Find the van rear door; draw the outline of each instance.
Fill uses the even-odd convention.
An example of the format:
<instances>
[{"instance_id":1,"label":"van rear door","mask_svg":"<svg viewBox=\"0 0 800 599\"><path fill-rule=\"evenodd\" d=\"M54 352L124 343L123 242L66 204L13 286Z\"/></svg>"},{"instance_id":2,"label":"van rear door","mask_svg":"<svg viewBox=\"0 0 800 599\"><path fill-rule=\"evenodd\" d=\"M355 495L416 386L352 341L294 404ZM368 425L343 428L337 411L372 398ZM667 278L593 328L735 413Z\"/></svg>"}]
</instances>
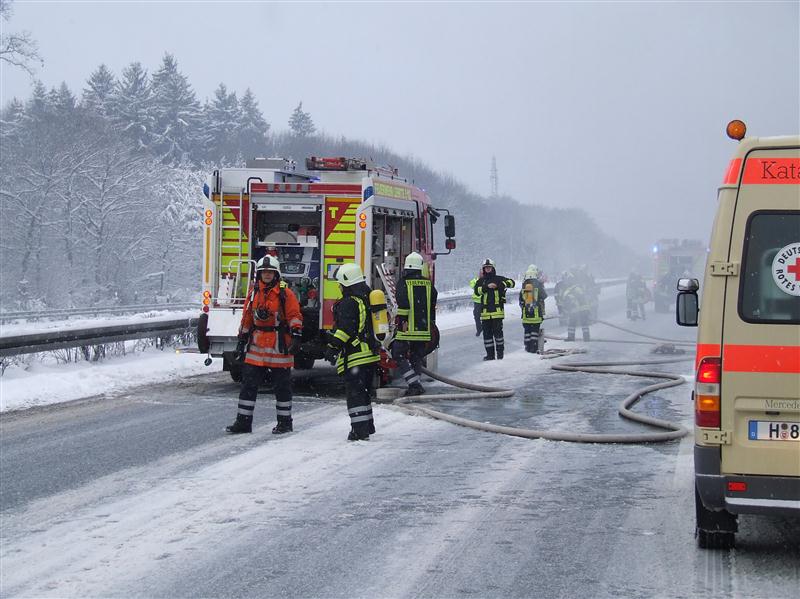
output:
<instances>
[{"instance_id":1,"label":"van rear door","mask_svg":"<svg viewBox=\"0 0 800 599\"><path fill-rule=\"evenodd\" d=\"M728 265L708 265L727 278L724 305L722 344L721 429L729 432L727 444L722 445L722 474L800 476L800 319L800 147L783 147L768 149L753 149L745 158L735 208ZM732 273L738 267L738 276Z\"/></svg>"}]
</instances>

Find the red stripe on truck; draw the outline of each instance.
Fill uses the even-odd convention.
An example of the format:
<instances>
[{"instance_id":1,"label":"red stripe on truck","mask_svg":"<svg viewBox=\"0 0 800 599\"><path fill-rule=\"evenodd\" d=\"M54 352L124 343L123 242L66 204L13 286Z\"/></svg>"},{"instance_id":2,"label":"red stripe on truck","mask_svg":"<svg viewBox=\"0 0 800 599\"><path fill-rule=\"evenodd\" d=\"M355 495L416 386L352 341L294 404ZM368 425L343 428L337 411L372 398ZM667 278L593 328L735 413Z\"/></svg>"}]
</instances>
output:
<instances>
[{"instance_id":1,"label":"red stripe on truck","mask_svg":"<svg viewBox=\"0 0 800 599\"><path fill-rule=\"evenodd\" d=\"M722 366L725 372L758 372L781 373L800 373L800 346L777 346L737 345L730 344L723 346Z\"/></svg>"},{"instance_id":2,"label":"red stripe on truck","mask_svg":"<svg viewBox=\"0 0 800 599\"><path fill-rule=\"evenodd\" d=\"M800 158L748 158L745 164L742 179L742 184L779 184L800 185Z\"/></svg>"}]
</instances>

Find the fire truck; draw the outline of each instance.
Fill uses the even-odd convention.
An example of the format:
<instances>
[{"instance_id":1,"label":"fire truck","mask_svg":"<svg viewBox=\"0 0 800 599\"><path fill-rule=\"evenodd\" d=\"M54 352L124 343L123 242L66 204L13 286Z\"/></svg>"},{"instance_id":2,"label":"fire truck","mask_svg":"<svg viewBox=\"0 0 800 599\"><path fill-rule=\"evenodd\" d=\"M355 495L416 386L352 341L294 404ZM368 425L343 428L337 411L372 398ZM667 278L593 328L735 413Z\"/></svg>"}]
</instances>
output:
<instances>
[{"instance_id":1,"label":"fire truck","mask_svg":"<svg viewBox=\"0 0 800 599\"><path fill-rule=\"evenodd\" d=\"M384 290L391 315L394 308L395 286L400 277L405 257L414 250L423 256L427 273L434 280L436 256L450 253L455 247L455 220L448 210L433 208L425 191L399 176L397 169L380 167L367 160L339 157L308 157L305 174L297 171L293 161L279 158L248 160L245 168L226 168L214 171L204 186L203 214L202 309L198 326L198 346L201 353L222 358L223 367L237 382L241 376L241 365L233 359L243 307L258 260L268 253L279 258L281 275L299 299L304 319L302 350L295 357L296 368L312 368L314 361L323 357L327 331L333 327L333 305L342 297L334 274L340 265L351 261L360 265L371 288ZM434 251L434 225L444 213L444 252Z\"/></svg>"},{"instance_id":2,"label":"fire truck","mask_svg":"<svg viewBox=\"0 0 800 599\"><path fill-rule=\"evenodd\" d=\"M677 280L682 277L697 277L702 273L705 266L707 252L706 245L701 240L691 239L661 239L653 246L654 268L653 297L655 305L655 312L667 313L674 302L674 291Z\"/></svg>"}]
</instances>

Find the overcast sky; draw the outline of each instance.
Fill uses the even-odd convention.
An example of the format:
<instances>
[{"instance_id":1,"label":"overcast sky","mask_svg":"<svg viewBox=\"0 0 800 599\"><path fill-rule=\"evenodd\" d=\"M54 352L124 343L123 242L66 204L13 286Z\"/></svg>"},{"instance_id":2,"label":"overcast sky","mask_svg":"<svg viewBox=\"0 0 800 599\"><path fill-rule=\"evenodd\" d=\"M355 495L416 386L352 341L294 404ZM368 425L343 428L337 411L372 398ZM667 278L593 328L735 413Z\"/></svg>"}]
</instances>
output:
<instances>
[{"instance_id":1,"label":"overcast sky","mask_svg":"<svg viewBox=\"0 0 800 599\"><path fill-rule=\"evenodd\" d=\"M421 159L437 170L450 173L479 193L489 194L491 157L497 156L500 190L524 202L585 208L603 228L643 252L659 237L708 237L719 184L735 144L723 133L728 120L742 118L753 136L796 134L800 131L800 17L797 2L631 3L385 3L135 2L16 2L7 31L29 30L37 40L45 63L37 75L49 87L64 81L76 92L102 61L118 75L129 62L140 61L150 71L157 69L165 52L173 53L202 101L221 82L240 93L250 86L273 129L284 130L292 110L301 99L321 131L366 140ZM4 67L0 73L2 102L30 95L30 81L22 72Z\"/></svg>"}]
</instances>

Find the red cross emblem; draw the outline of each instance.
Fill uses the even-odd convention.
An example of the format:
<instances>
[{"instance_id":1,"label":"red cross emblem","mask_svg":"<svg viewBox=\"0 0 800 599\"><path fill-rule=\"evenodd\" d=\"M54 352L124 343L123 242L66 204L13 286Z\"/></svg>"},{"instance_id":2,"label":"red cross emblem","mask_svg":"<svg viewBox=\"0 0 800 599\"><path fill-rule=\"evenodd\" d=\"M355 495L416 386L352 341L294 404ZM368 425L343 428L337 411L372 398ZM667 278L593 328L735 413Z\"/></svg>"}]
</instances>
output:
<instances>
[{"instance_id":1,"label":"red cross emblem","mask_svg":"<svg viewBox=\"0 0 800 599\"><path fill-rule=\"evenodd\" d=\"M795 263L787 267L787 272L788 272L794 275L796 281L800 280L800 258L796 258Z\"/></svg>"}]
</instances>

